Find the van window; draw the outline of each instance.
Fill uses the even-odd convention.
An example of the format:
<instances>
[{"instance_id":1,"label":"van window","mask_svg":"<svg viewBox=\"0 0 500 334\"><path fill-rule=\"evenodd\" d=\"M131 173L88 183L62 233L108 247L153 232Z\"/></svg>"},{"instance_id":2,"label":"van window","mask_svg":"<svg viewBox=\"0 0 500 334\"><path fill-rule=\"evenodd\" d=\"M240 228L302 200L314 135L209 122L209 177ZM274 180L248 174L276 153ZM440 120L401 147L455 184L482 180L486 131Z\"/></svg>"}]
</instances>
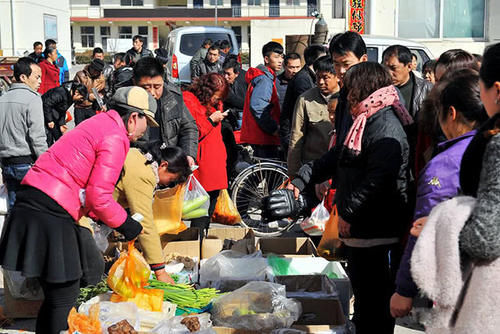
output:
<instances>
[{"instance_id":1,"label":"van window","mask_svg":"<svg viewBox=\"0 0 500 334\"><path fill-rule=\"evenodd\" d=\"M430 59L429 57L424 50L418 49L411 49L411 52L417 56L417 71L422 72L422 68L425 63L426 62Z\"/></svg>"},{"instance_id":2,"label":"van window","mask_svg":"<svg viewBox=\"0 0 500 334\"><path fill-rule=\"evenodd\" d=\"M187 34L181 35L181 41L179 42L180 46L180 52L184 54L189 56L193 56L196 51L200 48L202 43L205 39L210 38L214 42L221 40L228 40L231 45L231 50L233 49L232 40L230 34L220 33L195 33L191 34Z\"/></svg>"},{"instance_id":3,"label":"van window","mask_svg":"<svg viewBox=\"0 0 500 334\"><path fill-rule=\"evenodd\" d=\"M367 51L368 61L373 62L378 62L378 48L376 47L367 47Z\"/></svg>"}]
</instances>

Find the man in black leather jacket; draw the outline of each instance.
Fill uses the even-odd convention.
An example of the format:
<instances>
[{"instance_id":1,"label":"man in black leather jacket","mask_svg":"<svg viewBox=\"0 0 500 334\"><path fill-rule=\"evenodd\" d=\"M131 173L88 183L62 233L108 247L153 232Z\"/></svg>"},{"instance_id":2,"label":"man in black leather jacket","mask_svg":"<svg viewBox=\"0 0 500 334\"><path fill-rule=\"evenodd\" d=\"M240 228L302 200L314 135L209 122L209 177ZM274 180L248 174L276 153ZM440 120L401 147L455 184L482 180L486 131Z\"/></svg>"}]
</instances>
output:
<instances>
[{"instance_id":1,"label":"man in black leather jacket","mask_svg":"<svg viewBox=\"0 0 500 334\"><path fill-rule=\"evenodd\" d=\"M163 80L164 70L163 65L157 59L150 57L146 57L139 60L134 67L134 81L136 85L145 89L157 100L158 106L155 118L161 127L149 130L148 136L145 140L160 140L168 146L177 146L183 149L184 153L188 156L188 160L191 166L195 164L195 159L197 155L198 137L198 129L194 120L191 114L184 104L182 93L180 88Z\"/></svg>"}]
</instances>

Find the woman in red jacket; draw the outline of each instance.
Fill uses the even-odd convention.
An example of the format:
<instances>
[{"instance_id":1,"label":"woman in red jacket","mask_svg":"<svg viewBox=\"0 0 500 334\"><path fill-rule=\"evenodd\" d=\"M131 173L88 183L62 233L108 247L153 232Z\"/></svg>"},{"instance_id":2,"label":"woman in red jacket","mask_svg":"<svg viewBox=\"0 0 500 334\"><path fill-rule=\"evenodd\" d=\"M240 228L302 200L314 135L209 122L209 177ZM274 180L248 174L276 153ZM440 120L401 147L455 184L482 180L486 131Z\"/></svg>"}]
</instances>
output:
<instances>
[{"instance_id":1,"label":"woman in red jacket","mask_svg":"<svg viewBox=\"0 0 500 334\"><path fill-rule=\"evenodd\" d=\"M227 188L228 183L226 169L226 162L227 158L225 146L223 142L221 131L221 122L226 115L222 110L222 102L228 94L228 83L222 75L215 73L209 73L194 80L192 85L183 94L184 102L195 120L198 128L198 143L197 161L199 168L193 173L210 196L209 216L191 220L191 226L203 229L208 229L210 221L210 217L214 211L219 191Z\"/></svg>"},{"instance_id":2,"label":"woman in red jacket","mask_svg":"<svg viewBox=\"0 0 500 334\"><path fill-rule=\"evenodd\" d=\"M42 73L41 78L42 81L38 92L43 95L47 91L60 85L59 76L59 69L55 63L58 57L57 50L54 48L49 47L45 49L44 54L45 59L39 63L40 68Z\"/></svg>"}]
</instances>

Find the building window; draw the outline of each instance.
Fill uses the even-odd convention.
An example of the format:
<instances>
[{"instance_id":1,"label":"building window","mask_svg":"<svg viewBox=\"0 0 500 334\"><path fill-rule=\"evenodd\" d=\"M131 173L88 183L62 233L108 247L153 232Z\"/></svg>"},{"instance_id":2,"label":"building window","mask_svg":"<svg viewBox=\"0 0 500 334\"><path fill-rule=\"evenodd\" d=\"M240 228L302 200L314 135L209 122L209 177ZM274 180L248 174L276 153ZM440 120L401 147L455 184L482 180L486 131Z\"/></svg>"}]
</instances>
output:
<instances>
[{"instance_id":1,"label":"building window","mask_svg":"<svg viewBox=\"0 0 500 334\"><path fill-rule=\"evenodd\" d=\"M100 6L100 0L90 0L90 6Z\"/></svg>"},{"instance_id":2,"label":"building window","mask_svg":"<svg viewBox=\"0 0 500 334\"><path fill-rule=\"evenodd\" d=\"M93 48L95 43L94 42L94 27L90 26L82 26L81 29L81 35L82 47L87 48Z\"/></svg>"},{"instance_id":3,"label":"building window","mask_svg":"<svg viewBox=\"0 0 500 334\"><path fill-rule=\"evenodd\" d=\"M118 28L119 32L119 39L132 39L132 27L130 26L122 26Z\"/></svg>"},{"instance_id":4,"label":"building window","mask_svg":"<svg viewBox=\"0 0 500 334\"><path fill-rule=\"evenodd\" d=\"M286 5L289 6L300 6L300 0L286 0Z\"/></svg>"},{"instance_id":5,"label":"building window","mask_svg":"<svg viewBox=\"0 0 500 334\"><path fill-rule=\"evenodd\" d=\"M260 6L261 4L261 0L248 0L248 5L251 6Z\"/></svg>"},{"instance_id":6,"label":"building window","mask_svg":"<svg viewBox=\"0 0 500 334\"><path fill-rule=\"evenodd\" d=\"M223 0L217 0L217 6L223 6ZM215 6L216 0L210 0L210 4L211 6Z\"/></svg>"},{"instance_id":7,"label":"building window","mask_svg":"<svg viewBox=\"0 0 500 334\"><path fill-rule=\"evenodd\" d=\"M193 7L196 8L203 8L203 0L193 0Z\"/></svg>"},{"instance_id":8,"label":"building window","mask_svg":"<svg viewBox=\"0 0 500 334\"><path fill-rule=\"evenodd\" d=\"M486 0L422 0L417 2L403 1L399 0L398 33L399 37L408 38L484 38L485 6Z\"/></svg>"},{"instance_id":9,"label":"building window","mask_svg":"<svg viewBox=\"0 0 500 334\"><path fill-rule=\"evenodd\" d=\"M146 48L148 44L148 26L139 26L138 29L138 35L142 36L144 39L144 47Z\"/></svg>"},{"instance_id":10,"label":"building window","mask_svg":"<svg viewBox=\"0 0 500 334\"><path fill-rule=\"evenodd\" d=\"M142 0L120 0L120 5L123 6L142 6L144 5L144 1Z\"/></svg>"},{"instance_id":11,"label":"building window","mask_svg":"<svg viewBox=\"0 0 500 334\"><path fill-rule=\"evenodd\" d=\"M332 18L346 18L345 13L345 1L343 0L333 0L332 7Z\"/></svg>"},{"instance_id":12,"label":"building window","mask_svg":"<svg viewBox=\"0 0 500 334\"><path fill-rule=\"evenodd\" d=\"M57 25L57 17L52 15L45 14L43 15L44 23L44 38L45 40L49 39L53 39L56 41L58 40Z\"/></svg>"},{"instance_id":13,"label":"building window","mask_svg":"<svg viewBox=\"0 0 500 334\"><path fill-rule=\"evenodd\" d=\"M102 26L100 27L101 41L102 47L105 52L107 52L107 43L108 37L109 39L111 35L110 30L111 30L109 26Z\"/></svg>"}]
</instances>

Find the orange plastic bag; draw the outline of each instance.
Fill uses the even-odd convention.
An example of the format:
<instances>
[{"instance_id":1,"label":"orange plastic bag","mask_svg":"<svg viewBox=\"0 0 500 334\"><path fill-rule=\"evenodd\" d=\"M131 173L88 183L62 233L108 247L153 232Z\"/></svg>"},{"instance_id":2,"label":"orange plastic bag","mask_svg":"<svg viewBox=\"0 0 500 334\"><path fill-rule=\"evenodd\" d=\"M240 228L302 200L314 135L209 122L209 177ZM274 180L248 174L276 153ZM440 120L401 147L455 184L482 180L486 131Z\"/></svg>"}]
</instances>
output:
<instances>
[{"instance_id":1,"label":"orange plastic bag","mask_svg":"<svg viewBox=\"0 0 500 334\"><path fill-rule=\"evenodd\" d=\"M68 330L69 334L75 333L96 334L101 334L102 332L101 324L99 320L99 303L92 305L89 309L89 315L77 313L76 309L73 307L70 312L67 320L69 329Z\"/></svg>"},{"instance_id":2,"label":"orange plastic bag","mask_svg":"<svg viewBox=\"0 0 500 334\"><path fill-rule=\"evenodd\" d=\"M211 218L212 222L228 225L235 225L241 222L241 217L238 211L233 202L229 196L227 189L225 189L220 191L215 208L215 210Z\"/></svg>"},{"instance_id":3,"label":"orange plastic bag","mask_svg":"<svg viewBox=\"0 0 500 334\"><path fill-rule=\"evenodd\" d=\"M180 184L172 188L156 191L154 195L153 206L153 217L159 234L177 234L187 229L187 226L182 221L182 211L186 186L185 184Z\"/></svg>"},{"instance_id":4,"label":"orange plastic bag","mask_svg":"<svg viewBox=\"0 0 500 334\"><path fill-rule=\"evenodd\" d=\"M343 242L339 239L338 220L338 213L336 205L334 205L330 214L330 218L328 220L325 225L325 230L322 237L317 249L320 256L330 261L333 261L342 259L344 255L343 252Z\"/></svg>"},{"instance_id":5,"label":"orange plastic bag","mask_svg":"<svg viewBox=\"0 0 500 334\"><path fill-rule=\"evenodd\" d=\"M116 293L125 298L133 298L139 290L146 285L151 272L148 264L144 258L134 246L134 242L132 240L128 245L128 251L121 254L118 260L114 263L109 272L107 282L109 287Z\"/></svg>"},{"instance_id":6,"label":"orange plastic bag","mask_svg":"<svg viewBox=\"0 0 500 334\"><path fill-rule=\"evenodd\" d=\"M110 301L113 302L132 302L136 304L140 308L144 310L156 312L162 312L163 303L164 291L160 289L139 289L136 294L133 298L126 298L114 293L112 295Z\"/></svg>"}]
</instances>

